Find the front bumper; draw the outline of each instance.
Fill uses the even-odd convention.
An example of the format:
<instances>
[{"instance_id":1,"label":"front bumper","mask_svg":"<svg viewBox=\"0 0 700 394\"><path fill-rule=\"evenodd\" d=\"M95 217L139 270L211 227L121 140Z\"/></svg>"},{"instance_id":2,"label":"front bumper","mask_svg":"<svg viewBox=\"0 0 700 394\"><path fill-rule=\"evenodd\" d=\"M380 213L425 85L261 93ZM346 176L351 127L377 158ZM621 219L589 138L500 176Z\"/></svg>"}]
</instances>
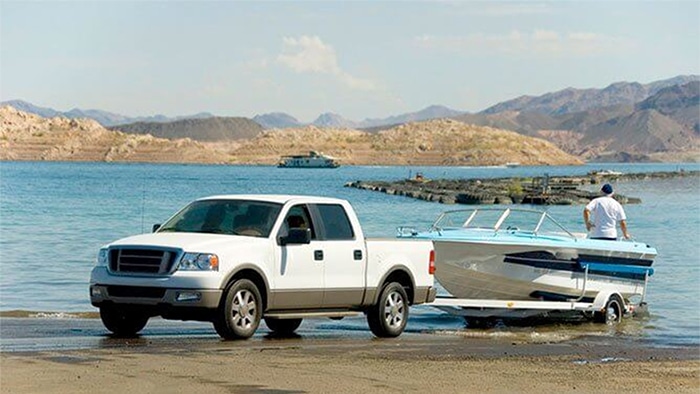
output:
<instances>
[{"instance_id":1,"label":"front bumper","mask_svg":"<svg viewBox=\"0 0 700 394\"><path fill-rule=\"evenodd\" d=\"M222 290L198 289L170 289L136 286L121 286L97 284L90 285L90 297L92 305L98 307L105 303L146 306L187 307L193 307L209 309L214 309L218 307L222 294Z\"/></svg>"}]
</instances>

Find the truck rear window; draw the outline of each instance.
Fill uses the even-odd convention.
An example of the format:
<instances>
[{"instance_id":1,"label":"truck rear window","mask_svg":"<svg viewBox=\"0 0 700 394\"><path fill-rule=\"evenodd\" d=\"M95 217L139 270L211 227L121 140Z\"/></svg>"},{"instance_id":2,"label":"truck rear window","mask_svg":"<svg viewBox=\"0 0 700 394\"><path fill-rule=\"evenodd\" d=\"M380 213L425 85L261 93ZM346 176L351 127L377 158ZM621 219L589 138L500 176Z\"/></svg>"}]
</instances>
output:
<instances>
[{"instance_id":1,"label":"truck rear window","mask_svg":"<svg viewBox=\"0 0 700 394\"><path fill-rule=\"evenodd\" d=\"M316 206L322 219L325 234L324 239L329 240L350 240L354 239L354 233L350 222L344 209L341 205L327 204L318 204Z\"/></svg>"}]
</instances>

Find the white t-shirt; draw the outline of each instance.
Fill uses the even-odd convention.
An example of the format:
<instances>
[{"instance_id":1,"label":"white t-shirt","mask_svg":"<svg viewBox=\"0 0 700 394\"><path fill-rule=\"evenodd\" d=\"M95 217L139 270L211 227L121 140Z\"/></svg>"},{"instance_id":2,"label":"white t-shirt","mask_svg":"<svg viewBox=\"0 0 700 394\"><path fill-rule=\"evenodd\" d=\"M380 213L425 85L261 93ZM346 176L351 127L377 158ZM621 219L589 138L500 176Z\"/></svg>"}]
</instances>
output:
<instances>
[{"instance_id":1,"label":"white t-shirt","mask_svg":"<svg viewBox=\"0 0 700 394\"><path fill-rule=\"evenodd\" d=\"M621 204L611 197L607 196L603 196L592 200L587 204L585 209L592 213L594 226L591 230L590 236L596 238L617 238L616 223L622 220L626 220L626 216Z\"/></svg>"}]
</instances>

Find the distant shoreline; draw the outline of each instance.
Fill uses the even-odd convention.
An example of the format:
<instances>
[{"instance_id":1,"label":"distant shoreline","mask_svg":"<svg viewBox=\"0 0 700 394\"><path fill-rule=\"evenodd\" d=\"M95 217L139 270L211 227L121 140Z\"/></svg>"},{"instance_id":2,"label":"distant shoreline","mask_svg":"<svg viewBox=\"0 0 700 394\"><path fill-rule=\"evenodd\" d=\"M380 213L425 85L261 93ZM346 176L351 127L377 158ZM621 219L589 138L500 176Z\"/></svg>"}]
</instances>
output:
<instances>
[{"instance_id":1,"label":"distant shoreline","mask_svg":"<svg viewBox=\"0 0 700 394\"><path fill-rule=\"evenodd\" d=\"M581 186L606 183L651 179L664 179L682 177L700 177L700 171L686 171L681 169L677 171L671 171L623 174L596 173L574 176L511 177L466 179L446 179L428 180L417 174L414 178L391 181L365 181L359 180L344 184L348 187L446 204L463 204L467 205L492 204L568 205L585 204L600 193L580 189ZM639 198L616 194L615 198L623 204L642 203Z\"/></svg>"},{"instance_id":2,"label":"distant shoreline","mask_svg":"<svg viewBox=\"0 0 700 394\"><path fill-rule=\"evenodd\" d=\"M177 162L155 161L132 161L76 160L22 160L18 159L12 160L0 159L0 163L74 163L97 164L133 164L156 165L187 165L210 166L235 166L258 167L278 167L277 163L237 162L228 163L224 162L213 163L203 162L191 162L181 161ZM699 165L700 162L687 161L649 162L641 161L639 162L585 162L581 164L561 164L551 165L547 164L535 165L520 165L519 168L535 168L566 167L579 168L587 166L617 166L621 165L625 166L630 165L665 165L692 166ZM403 163L393 164L388 164L378 163L376 164L341 164L339 168L346 167L412 167L416 168L420 167L451 168L491 168L498 169L509 168L505 165L479 164L468 165L460 164L448 165L416 164L407 164ZM335 168L328 168L327 170L331 171ZM678 172L676 171L666 171L669 172ZM317 168L308 168L311 170Z\"/></svg>"}]
</instances>

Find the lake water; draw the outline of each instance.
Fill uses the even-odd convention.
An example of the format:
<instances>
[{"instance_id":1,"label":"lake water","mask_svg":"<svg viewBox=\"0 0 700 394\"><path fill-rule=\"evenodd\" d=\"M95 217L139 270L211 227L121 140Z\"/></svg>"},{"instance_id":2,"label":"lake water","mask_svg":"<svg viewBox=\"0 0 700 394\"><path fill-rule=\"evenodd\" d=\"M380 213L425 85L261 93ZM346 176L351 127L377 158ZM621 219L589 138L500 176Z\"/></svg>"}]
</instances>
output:
<instances>
[{"instance_id":1,"label":"lake water","mask_svg":"<svg viewBox=\"0 0 700 394\"><path fill-rule=\"evenodd\" d=\"M594 169L610 169L628 173L658 171L699 170L699 164L593 164L576 167L528 167L506 168L471 167L395 167L349 166L333 169L281 169L265 166L230 166L86 163L0 162L0 311L16 310L54 312L95 311L88 299L88 281L97 251L102 245L122 237L149 231L153 223L161 223L182 206L196 198L209 195L242 193L313 194L347 199L354 205L367 236L394 236L396 227L403 225L428 227L441 211L455 207L344 187L345 183L357 180L398 180L420 171L428 178L482 178L511 176L582 175ZM557 326L537 329L559 332L583 331L588 334L625 335L663 345L700 345L700 177L618 183L614 185L619 193L642 198L643 204L625 206L631 234L637 239L657 247L659 255L654 265L656 272L650 281L647 294L651 314L649 318L627 322L613 332L598 326ZM464 331L462 320L429 307L413 308L409 330ZM562 223L574 231L583 231L581 206L546 207ZM355 323L351 321L325 323L329 329Z\"/></svg>"}]
</instances>

